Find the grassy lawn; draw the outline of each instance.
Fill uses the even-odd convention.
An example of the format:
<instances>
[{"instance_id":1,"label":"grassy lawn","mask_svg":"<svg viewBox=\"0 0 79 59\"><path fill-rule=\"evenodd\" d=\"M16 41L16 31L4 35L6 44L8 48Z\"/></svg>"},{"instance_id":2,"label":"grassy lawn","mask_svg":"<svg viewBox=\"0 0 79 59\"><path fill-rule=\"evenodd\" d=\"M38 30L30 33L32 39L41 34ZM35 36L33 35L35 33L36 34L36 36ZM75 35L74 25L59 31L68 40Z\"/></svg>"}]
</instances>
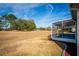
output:
<instances>
[{"instance_id":1,"label":"grassy lawn","mask_svg":"<svg viewBox=\"0 0 79 59\"><path fill-rule=\"evenodd\" d=\"M49 31L30 31L26 32L18 31L0 31L0 55L6 55L10 56L8 55L17 56L24 56L22 55L27 56L50 56L57 55L61 55L61 53L62 49L53 41L50 40L49 36L51 32Z\"/></svg>"}]
</instances>

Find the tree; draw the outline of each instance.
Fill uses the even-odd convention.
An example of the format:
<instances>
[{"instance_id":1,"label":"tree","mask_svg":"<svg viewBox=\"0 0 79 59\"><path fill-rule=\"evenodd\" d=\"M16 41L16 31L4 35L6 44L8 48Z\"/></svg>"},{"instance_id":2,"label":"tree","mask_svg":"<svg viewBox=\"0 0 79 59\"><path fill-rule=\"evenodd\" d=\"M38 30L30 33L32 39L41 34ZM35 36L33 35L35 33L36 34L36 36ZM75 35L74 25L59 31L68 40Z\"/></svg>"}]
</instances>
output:
<instances>
[{"instance_id":1,"label":"tree","mask_svg":"<svg viewBox=\"0 0 79 59\"><path fill-rule=\"evenodd\" d=\"M8 14L1 16L6 19L5 20L9 21L11 27L10 28L11 30L16 28L14 28L16 21L17 17L15 15L11 14Z\"/></svg>"},{"instance_id":2,"label":"tree","mask_svg":"<svg viewBox=\"0 0 79 59\"><path fill-rule=\"evenodd\" d=\"M0 30L2 30L2 21L0 19Z\"/></svg>"},{"instance_id":3,"label":"tree","mask_svg":"<svg viewBox=\"0 0 79 59\"><path fill-rule=\"evenodd\" d=\"M47 30L45 28L41 27L39 28L37 29L39 30Z\"/></svg>"},{"instance_id":4,"label":"tree","mask_svg":"<svg viewBox=\"0 0 79 59\"><path fill-rule=\"evenodd\" d=\"M3 15L3 17L10 21L17 19L17 17L15 15L11 14L6 14L8 15Z\"/></svg>"},{"instance_id":5,"label":"tree","mask_svg":"<svg viewBox=\"0 0 79 59\"><path fill-rule=\"evenodd\" d=\"M29 31L37 29L36 28L36 26L34 20L28 19L29 20L21 19L17 19L17 17L16 16L12 14L8 14L8 15L1 16L4 18L5 21L6 19L7 23L5 22L3 26L4 28L4 26L8 28L9 25L7 24L10 24L10 28L8 29L13 30L19 30L24 31L25 30Z\"/></svg>"},{"instance_id":6,"label":"tree","mask_svg":"<svg viewBox=\"0 0 79 59\"><path fill-rule=\"evenodd\" d=\"M35 30L36 28L36 26L33 20L23 20L21 19L16 22L16 26L17 30L27 30L27 31L31 30Z\"/></svg>"},{"instance_id":7,"label":"tree","mask_svg":"<svg viewBox=\"0 0 79 59\"><path fill-rule=\"evenodd\" d=\"M47 27L47 30L51 30L51 27Z\"/></svg>"},{"instance_id":8,"label":"tree","mask_svg":"<svg viewBox=\"0 0 79 59\"><path fill-rule=\"evenodd\" d=\"M34 20L28 20L27 23L27 30L35 30L36 28L36 26Z\"/></svg>"}]
</instances>

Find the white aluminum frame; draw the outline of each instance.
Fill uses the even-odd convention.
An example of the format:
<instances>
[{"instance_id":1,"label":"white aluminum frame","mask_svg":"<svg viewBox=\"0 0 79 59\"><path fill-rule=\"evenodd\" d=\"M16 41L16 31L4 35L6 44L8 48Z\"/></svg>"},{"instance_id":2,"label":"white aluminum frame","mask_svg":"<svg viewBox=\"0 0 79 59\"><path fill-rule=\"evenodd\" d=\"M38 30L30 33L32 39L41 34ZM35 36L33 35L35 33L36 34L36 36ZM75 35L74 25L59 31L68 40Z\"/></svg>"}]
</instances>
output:
<instances>
[{"instance_id":1,"label":"white aluminum frame","mask_svg":"<svg viewBox=\"0 0 79 59\"><path fill-rule=\"evenodd\" d=\"M52 23L51 25L51 38L52 40L61 41L65 42L76 43L76 38L75 36L75 39L71 39L65 38L54 37L52 34L53 34L52 31ZM74 35L76 36L76 34ZM63 21L62 20L62 22L63 22Z\"/></svg>"}]
</instances>

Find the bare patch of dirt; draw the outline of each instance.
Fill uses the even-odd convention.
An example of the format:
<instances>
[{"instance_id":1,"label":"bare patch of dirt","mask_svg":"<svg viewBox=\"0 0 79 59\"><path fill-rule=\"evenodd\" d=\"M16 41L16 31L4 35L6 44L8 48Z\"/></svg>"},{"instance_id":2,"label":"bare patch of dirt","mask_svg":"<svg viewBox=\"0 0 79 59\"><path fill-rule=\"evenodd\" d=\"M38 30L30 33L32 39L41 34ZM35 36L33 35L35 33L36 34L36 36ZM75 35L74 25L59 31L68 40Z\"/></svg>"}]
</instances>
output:
<instances>
[{"instance_id":1,"label":"bare patch of dirt","mask_svg":"<svg viewBox=\"0 0 79 59\"><path fill-rule=\"evenodd\" d=\"M16 31L0 31L0 55L19 55L17 56L22 55L28 56L26 55L33 56L31 55L36 56L48 56L57 55L61 55L61 53L62 49L53 41L50 40L50 33L52 32L48 31L30 31L26 32Z\"/></svg>"}]
</instances>

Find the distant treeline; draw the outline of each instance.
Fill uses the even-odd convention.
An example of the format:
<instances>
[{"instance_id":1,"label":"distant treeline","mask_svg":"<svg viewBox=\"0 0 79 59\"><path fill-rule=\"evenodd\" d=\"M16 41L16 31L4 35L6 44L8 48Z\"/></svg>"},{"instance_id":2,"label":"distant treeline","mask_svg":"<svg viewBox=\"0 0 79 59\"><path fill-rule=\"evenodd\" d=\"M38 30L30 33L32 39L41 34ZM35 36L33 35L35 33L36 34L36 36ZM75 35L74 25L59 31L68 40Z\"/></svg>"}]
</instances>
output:
<instances>
[{"instance_id":1,"label":"distant treeline","mask_svg":"<svg viewBox=\"0 0 79 59\"><path fill-rule=\"evenodd\" d=\"M0 30L15 30L26 31L39 30L51 30L51 28L49 27L45 28L41 27L40 28L36 28L36 25L33 19L19 19L13 14L5 14L7 15L0 16Z\"/></svg>"},{"instance_id":2,"label":"distant treeline","mask_svg":"<svg viewBox=\"0 0 79 59\"><path fill-rule=\"evenodd\" d=\"M30 19L26 20L27 19L18 19L15 15L11 14L6 14L8 15L4 15L0 17L0 30L17 30L26 31L35 30L36 28L36 26L34 20Z\"/></svg>"},{"instance_id":3,"label":"distant treeline","mask_svg":"<svg viewBox=\"0 0 79 59\"><path fill-rule=\"evenodd\" d=\"M37 30L49 30L50 32L51 28L52 27L43 28L45 27L39 27L41 28L37 28Z\"/></svg>"}]
</instances>

